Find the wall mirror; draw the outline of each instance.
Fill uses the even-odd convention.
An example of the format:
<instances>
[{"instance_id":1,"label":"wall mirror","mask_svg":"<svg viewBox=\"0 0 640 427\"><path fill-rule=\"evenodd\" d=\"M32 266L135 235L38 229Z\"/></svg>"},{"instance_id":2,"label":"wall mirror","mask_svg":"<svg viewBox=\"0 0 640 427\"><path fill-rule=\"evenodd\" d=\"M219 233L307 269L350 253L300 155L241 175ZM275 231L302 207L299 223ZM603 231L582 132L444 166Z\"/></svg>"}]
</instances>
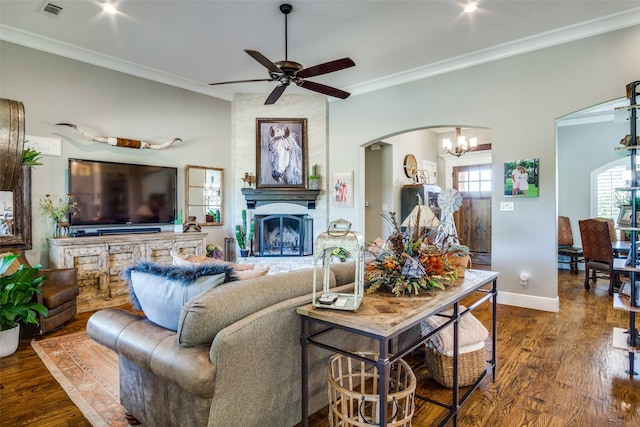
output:
<instances>
[{"instance_id":1,"label":"wall mirror","mask_svg":"<svg viewBox=\"0 0 640 427\"><path fill-rule=\"evenodd\" d=\"M223 225L223 169L219 168L213 168L198 166L186 165L186 196L187 216L193 216L200 225L207 226L214 226Z\"/></svg>"},{"instance_id":2,"label":"wall mirror","mask_svg":"<svg viewBox=\"0 0 640 427\"><path fill-rule=\"evenodd\" d=\"M22 166L14 191L0 191L0 247L12 247L21 248L27 250L32 248L31 227L31 169L26 166Z\"/></svg>"}]
</instances>

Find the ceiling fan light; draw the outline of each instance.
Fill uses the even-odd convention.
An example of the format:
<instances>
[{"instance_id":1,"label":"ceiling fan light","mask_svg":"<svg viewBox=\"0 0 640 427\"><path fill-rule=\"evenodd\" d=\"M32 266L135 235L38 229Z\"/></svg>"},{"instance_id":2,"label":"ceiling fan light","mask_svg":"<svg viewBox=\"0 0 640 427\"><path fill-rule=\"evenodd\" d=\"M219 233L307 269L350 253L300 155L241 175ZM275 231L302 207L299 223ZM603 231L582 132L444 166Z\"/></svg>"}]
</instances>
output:
<instances>
[{"instance_id":1,"label":"ceiling fan light","mask_svg":"<svg viewBox=\"0 0 640 427\"><path fill-rule=\"evenodd\" d=\"M444 138L442 144L444 149L447 150L451 150L452 148L452 143L450 139L446 138Z\"/></svg>"},{"instance_id":2,"label":"ceiling fan light","mask_svg":"<svg viewBox=\"0 0 640 427\"><path fill-rule=\"evenodd\" d=\"M475 137L471 137L469 141L471 149L472 148L476 148L478 145L477 138Z\"/></svg>"}]
</instances>

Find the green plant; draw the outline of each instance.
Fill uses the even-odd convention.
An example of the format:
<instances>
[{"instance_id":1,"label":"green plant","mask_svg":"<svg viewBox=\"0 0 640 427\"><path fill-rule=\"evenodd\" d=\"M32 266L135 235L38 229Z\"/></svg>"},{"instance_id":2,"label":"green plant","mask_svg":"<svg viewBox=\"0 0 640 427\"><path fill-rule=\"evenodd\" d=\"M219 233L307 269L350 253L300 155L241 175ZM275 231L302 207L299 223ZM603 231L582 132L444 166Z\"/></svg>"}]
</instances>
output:
<instances>
[{"instance_id":1,"label":"green plant","mask_svg":"<svg viewBox=\"0 0 640 427\"><path fill-rule=\"evenodd\" d=\"M334 247L331 253L332 256L335 256L343 260L347 258L349 254L348 251L343 248L336 247L335 249Z\"/></svg>"},{"instance_id":2,"label":"green plant","mask_svg":"<svg viewBox=\"0 0 640 427\"><path fill-rule=\"evenodd\" d=\"M41 284L45 277L43 276L37 277L41 266L37 265L33 267L22 265L17 271L12 274L4 276L4 274L18 256L16 255L5 255L0 261L0 330L4 331L13 328L16 323L20 320L28 324L39 324L37 314L41 313L46 316L49 312L44 305L34 302L33 298L36 293L42 293Z\"/></svg>"},{"instance_id":3,"label":"green plant","mask_svg":"<svg viewBox=\"0 0 640 427\"><path fill-rule=\"evenodd\" d=\"M254 224L252 221L250 224L248 234L247 233L247 212L243 208L242 213L242 225L236 225L236 238L238 245L241 250L247 249L247 245L253 240L254 230Z\"/></svg>"},{"instance_id":4,"label":"green plant","mask_svg":"<svg viewBox=\"0 0 640 427\"><path fill-rule=\"evenodd\" d=\"M320 178L320 176L316 175L310 175L309 178L309 180L319 180Z\"/></svg>"},{"instance_id":5,"label":"green plant","mask_svg":"<svg viewBox=\"0 0 640 427\"><path fill-rule=\"evenodd\" d=\"M43 163L39 163L41 152L34 150L30 148L23 149L23 155L22 164L29 167L39 166Z\"/></svg>"}]
</instances>

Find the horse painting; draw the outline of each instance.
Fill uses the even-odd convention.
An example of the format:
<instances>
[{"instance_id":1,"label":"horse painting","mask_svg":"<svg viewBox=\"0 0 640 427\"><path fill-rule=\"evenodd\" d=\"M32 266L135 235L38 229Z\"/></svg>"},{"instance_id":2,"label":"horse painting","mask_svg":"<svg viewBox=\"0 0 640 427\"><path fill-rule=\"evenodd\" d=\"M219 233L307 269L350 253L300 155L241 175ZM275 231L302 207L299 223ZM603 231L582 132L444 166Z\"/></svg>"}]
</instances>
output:
<instances>
[{"instance_id":1,"label":"horse painting","mask_svg":"<svg viewBox=\"0 0 640 427\"><path fill-rule=\"evenodd\" d=\"M271 177L278 183L289 185L299 185L303 183L302 174L302 149L290 132L289 127L284 127L278 128L270 127L269 132L270 138L268 146L271 168Z\"/></svg>"}]
</instances>

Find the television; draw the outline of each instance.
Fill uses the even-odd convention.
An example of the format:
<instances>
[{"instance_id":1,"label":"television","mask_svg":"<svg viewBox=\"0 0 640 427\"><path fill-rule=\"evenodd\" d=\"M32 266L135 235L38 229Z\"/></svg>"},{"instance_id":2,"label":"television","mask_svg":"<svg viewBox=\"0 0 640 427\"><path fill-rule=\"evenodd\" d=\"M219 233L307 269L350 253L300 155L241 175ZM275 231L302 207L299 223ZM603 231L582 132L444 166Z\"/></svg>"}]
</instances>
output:
<instances>
[{"instance_id":1,"label":"television","mask_svg":"<svg viewBox=\"0 0 640 427\"><path fill-rule=\"evenodd\" d=\"M102 226L160 225L173 223L177 210L177 168L171 167L131 164L91 160L74 159L70 158L68 172L69 191L80 210L70 218L70 225L75 228Z\"/></svg>"}]
</instances>

